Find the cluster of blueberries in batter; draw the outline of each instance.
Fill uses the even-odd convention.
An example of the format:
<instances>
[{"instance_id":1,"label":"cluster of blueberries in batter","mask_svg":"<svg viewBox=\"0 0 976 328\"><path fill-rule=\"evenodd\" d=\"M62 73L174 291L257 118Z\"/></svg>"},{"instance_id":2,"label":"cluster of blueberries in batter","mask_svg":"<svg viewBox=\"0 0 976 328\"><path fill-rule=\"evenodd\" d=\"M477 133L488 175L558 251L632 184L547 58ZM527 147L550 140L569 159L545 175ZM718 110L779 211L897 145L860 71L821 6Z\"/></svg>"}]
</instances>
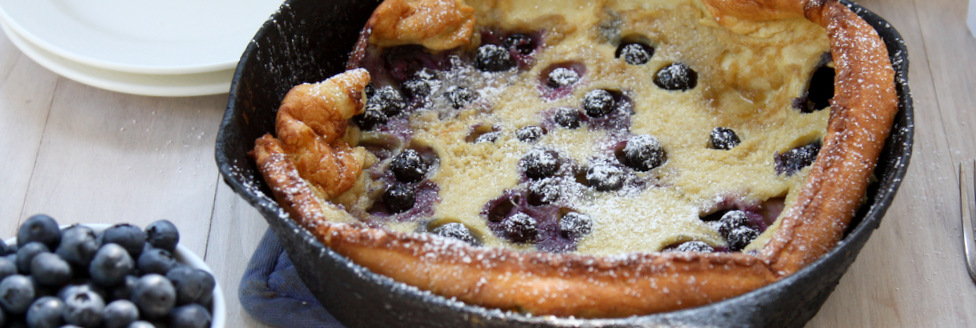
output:
<instances>
[{"instance_id":1,"label":"cluster of blueberries in batter","mask_svg":"<svg viewBox=\"0 0 976 328\"><path fill-rule=\"evenodd\" d=\"M428 179L437 166L437 157L433 150L409 146L412 133L407 122L410 113L435 107L457 110L465 108L479 98L480 94L462 83L439 79L439 73L453 70L459 64L474 68L489 78L493 73L529 70L541 46L542 33L506 33L490 30L482 33L483 44L470 53L458 50L432 54L418 46L402 46L385 49L366 59L364 64L374 77L374 82L366 89L368 99L364 113L354 118L361 129L387 135L392 141L365 144L384 164L371 171L374 179L382 181L386 186L369 211L370 215L404 221L423 221L418 230L456 239L475 245L482 245L482 238L462 223L443 218L431 220L433 203L439 202L437 185ZM577 129L604 130L612 141L604 155L596 155L583 164L555 149L535 145L517 162L522 178L517 185L485 204L481 213L493 234L512 243L531 244L541 251L560 252L575 250L578 241L593 230L593 218L572 206L583 192L620 192L644 188L654 183L652 175L644 174L667 162L667 153L655 136L630 134L630 116L634 114L634 104L625 91L608 89L594 89L585 93L577 107L557 107L544 112L540 123L517 128L513 134L520 143L534 143L545 135L559 129ZM770 222L754 209L730 208L701 218L727 240L727 246L717 248L700 241L686 241L666 247L664 251L739 251L765 230ZM577 60L551 64L540 71L538 87L541 97L550 100L569 96L585 77L587 68ZM822 64L811 80L811 88L793 103L805 114L825 108L832 93L833 70ZM693 90L698 84L698 73L683 62L673 62L657 70L652 81L659 88L675 92ZM773 156L777 173L789 176L815 161L820 146L818 141ZM626 42L619 43L614 56L630 65L646 65L656 50L646 42ZM742 143L739 135L729 127L715 127L708 137L707 147L716 150L730 150ZM464 141L473 143L496 142L502 135L501 127L490 125L473 126ZM816 87L823 84L830 85L830 90Z\"/></svg>"}]
</instances>

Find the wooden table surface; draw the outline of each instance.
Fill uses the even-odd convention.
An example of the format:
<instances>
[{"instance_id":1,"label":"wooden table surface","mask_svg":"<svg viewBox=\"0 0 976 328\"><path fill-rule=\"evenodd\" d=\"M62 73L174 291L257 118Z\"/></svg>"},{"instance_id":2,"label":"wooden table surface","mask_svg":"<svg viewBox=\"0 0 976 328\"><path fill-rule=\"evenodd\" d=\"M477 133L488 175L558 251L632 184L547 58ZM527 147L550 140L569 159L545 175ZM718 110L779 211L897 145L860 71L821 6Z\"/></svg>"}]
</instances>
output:
<instances>
[{"instance_id":1,"label":"wooden table surface","mask_svg":"<svg viewBox=\"0 0 976 328\"><path fill-rule=\"evenodd\" d=\"M0 237L13 236L19 223L32 214L47 213L63 224L78 222L129 222L143 226L157 219L169 219L182 228L182 244L205 257L220 282L228 305L227 327L264 327L241 309L236 292L244 267L267 226L259 214L221 182L214 160L214 141L228 95L180 98L145 97L110 92L83 85L50 72L20 52L4 35L0 37L0 172ZM910 50L910 81L915 104L916 136L911 166L892 206L880 226L809 327L976 327L976 287L964 268L956 172L958 162L976 155L976 41L965 28L967 0L866 0L859 3L890 21L903 35Z\"/></svg>"}]
</instances>

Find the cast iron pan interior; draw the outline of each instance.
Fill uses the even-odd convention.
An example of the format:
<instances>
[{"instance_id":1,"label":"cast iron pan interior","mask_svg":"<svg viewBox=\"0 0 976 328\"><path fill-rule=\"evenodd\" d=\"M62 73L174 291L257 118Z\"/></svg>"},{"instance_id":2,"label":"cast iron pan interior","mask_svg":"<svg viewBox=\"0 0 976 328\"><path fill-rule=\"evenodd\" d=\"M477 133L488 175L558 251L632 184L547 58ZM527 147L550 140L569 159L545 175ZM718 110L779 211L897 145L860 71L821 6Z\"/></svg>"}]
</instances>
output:
<instances>
[{"instance_id":1,"label":"cast iron pan interior","mask_svg":"<svg viewBox=\"0 0 976 328\"><path fill-rule=\"evenodd\" d=\"M907 51L899 33L880 17L854 4L848 4L876 28L886 42L896 71L900 111L876 170L878 182L869 189L868 202L862 206L848 234L838 247L821 259L789 277L741 296L700 307L667 313L616 319L581 319L531 316L468 305L428 293L373 273L333 252L292 221L271 197L252 160L246 155L258 137L273 130L276 110L284 94L294 85L304 82L318 82L343 71L346 60L366 20L379 1L347 0L318 1L310 0L290 0L260 29L244 53L235 74L226 111L216 142L216 161L226 184L260 211L284 245L307 286L333 315L350 327L565 327L585 325L597 327L668 326L672 325L693 326L784 327L801 326L817 312L880 221L892 200L909 164L913 134L913 111L907 79L908 66Z\"/></svg>"}]
</instances>

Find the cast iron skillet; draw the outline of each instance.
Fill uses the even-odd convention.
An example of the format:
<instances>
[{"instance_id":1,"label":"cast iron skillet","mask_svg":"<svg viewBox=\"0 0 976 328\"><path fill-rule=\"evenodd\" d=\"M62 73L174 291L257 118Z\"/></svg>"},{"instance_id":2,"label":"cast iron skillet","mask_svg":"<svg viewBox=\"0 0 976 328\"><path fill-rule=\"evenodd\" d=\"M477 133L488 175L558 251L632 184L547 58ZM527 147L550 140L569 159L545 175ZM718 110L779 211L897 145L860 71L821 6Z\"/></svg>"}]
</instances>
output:
<instances>
[{"instance_id":1,"label":"cast iron skillet","mask_svg":"<svg viewBox=\"0 0 976 328\"><path fill-rule=\"evenodd\" d=\"M786 278L738 297L699 307L672 312L615 319L580 319L544 316L532 316L469 305L425 292L371 272L329 249L291 219L275 201L247 153L258 137L273 130L276 111L283 96L294 85L305 82L318 82L343 71L348 56L371 12L380 0L289 0L260 29L242 56L233 80L227 108L216 140L216 162L225 182L237 193L260 211L281 241L306 285L335 317L350 327L564 327L697 326L784 327L801 326L817 312L880 221L892 200L909 164L913 135L913 109L907 80L908 66L907 50L899 33L879 16L854 4L847 4L876 29L885 41L897 75L896 86L899 97L899 113L875 171L878 181L869 188L867 201L856 216L847 235L835 249L816 262Z\"/></svg>"}]
</instances>

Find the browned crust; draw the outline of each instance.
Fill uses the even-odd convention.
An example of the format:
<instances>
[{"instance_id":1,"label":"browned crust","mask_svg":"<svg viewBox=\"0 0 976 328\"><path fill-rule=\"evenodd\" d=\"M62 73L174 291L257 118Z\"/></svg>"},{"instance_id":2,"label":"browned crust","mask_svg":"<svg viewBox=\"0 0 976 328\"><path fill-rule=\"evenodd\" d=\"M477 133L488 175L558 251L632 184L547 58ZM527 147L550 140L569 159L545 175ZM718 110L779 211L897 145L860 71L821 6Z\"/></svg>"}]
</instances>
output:
<instances>
[{"instance_id":1,"label":"browned crust","mask_svg":"<svg viewBox=\"0 0 976 328\"><path fill-rule=\"evenodd\" d=\"M407 234L329 222L328 217L343 215L340 210L320 201L276 138L266 135L258 140L253 154L275 197L291 216L317 236L330 248L372 271L437 294L486 307L516 310L542 315L571 315L581 317L616 317L666 311L696 306L739 295L791 274L830 251L840 239L859 205L897 109L892 71L884 44L870 26L837 1L743 0L705 0L716 17L768 19L802 15L824 27L829 35L836 70L835 95L824 145L797 200L784 217L780 228L758 256L740 253L689 254L667 253L641 254L611 257L536 252L522 253L506 249L476 248L459 242L417 234Z\"/></svg>"}]
</instances>

